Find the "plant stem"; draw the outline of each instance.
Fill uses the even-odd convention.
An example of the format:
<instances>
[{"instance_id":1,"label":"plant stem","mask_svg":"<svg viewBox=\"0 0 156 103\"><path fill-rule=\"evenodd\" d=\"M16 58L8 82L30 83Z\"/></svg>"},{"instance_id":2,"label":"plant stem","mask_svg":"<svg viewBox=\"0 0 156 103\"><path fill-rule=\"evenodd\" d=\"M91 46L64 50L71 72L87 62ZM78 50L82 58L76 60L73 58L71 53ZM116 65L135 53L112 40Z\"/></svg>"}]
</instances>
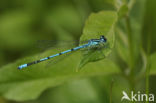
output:
<instances>
[{"instance_id":1,"label":"plant stem","mask_svg":"<svg viewBox=\"0 0 156 103\"><path fill-rule=\"evenodd\" d=\"M114 82L113 78L111 83L110 90L110 103L112 103L112 91Z\"/></svg>"},{"instance_id":2,"label":"plant stem","mask_svg":"<svg viewBox=\"0 0 156 103\"><path fill-rule=\"evenodd\" d=\"M151 38L151 34L149 29L149 33L147 37L147 55L146 59L147 57L146 61L147 59L146 72L146 93L149 98L149 80L150 66L150 56L151 44L150 40ZM145 102L148 103L149 103L149 101Z\"/></svg>"},{"instance_id":3,"label":"plant stem","mask_svg":"<svg viewBox=\"0 0 156 103\"><path fill-rule=\"evenodd\" d=\"M132 31L130 23L130 20L128 16L125 17L126 21L126 24L128 37L129 53L130 57L130 65L131 71L134 67L134 61L133 48L133 44L132 35Z\"/></svg>"},{"instance_id":4,"label":"plant stem","mask_svg":"<svg viewBox=\"0 0 156 103\"><path fill-rule=\"evenodd\" d=\"M127 31L128 39L129 53L130 65L129 65L131 72L129 73L132 73L128 76L128 80L130 84L131 89L130 87L131 91L133 91L135 92L135 86L134 85L135 83L133 69L134 71L134 55L133 50L134 52L133 47L133 43L132 34L132 30L129 15L128 17L128 13L127 16L125 18Z\"/></svg>"},{"instance_id":5,"label":"plant stem","mask_svg":"<svg viewBox=\"0 0 156 103\"><path fill-rule=\"evenodd\" d=\"M146 73L146 93L149 98L149 70L150 72L149 67L149 60L147 56L147 60ZM149 101L145 102L148 103L149 103Z\"/></svg>"}]
</instances>

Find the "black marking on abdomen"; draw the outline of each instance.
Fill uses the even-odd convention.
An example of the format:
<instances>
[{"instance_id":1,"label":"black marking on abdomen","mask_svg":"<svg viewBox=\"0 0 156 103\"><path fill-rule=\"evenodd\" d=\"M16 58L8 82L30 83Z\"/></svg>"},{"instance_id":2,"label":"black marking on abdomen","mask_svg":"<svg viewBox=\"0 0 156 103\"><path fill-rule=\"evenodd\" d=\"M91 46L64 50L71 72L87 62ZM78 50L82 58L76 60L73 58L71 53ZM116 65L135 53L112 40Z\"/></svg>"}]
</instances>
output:
<instances>
[{"instance_id":1,"label":"black marking on abdomen","mask_svg":"<svg viewBox=\"0 0 156 103\"><path fill-rule=\"evenodd\" d=\"M32 63L28 63L27 66L29 66L33 64L36 64L36 62L30 62Z\"/></svg>"},{"instance_id":2,"label":"black marking on abdomen","mask_svg":"<svg viewBox=\"0 0 156 103\"><path fill-rule=\"evenodd\" d=\"M27 66L29 66L33 64L36 64L42 61L38 60L27 64Z\"/></svg>"},{"instance_id":3,"label":"black marking on abdomen","mask_svg":"<svg viewBox=\"0 0 156 103\"><path fill-rule=\"evenodd\" d=\"M38 60L35 62L38 63L42 61Z\"/></svg>"},{"instance_id":4,"label":"black marking on abdomen","mask_svg":"<svg viewBox=\"0 0 156 103\"><path fill-rule=\"evenodd\" d=\"M72 47L71 51L75 51L74 50Z\"/></svg>"},{"instance_id":5,"label":"black marking on abdomen","mask_svg":"<svg viewBox=\"0 0 156 103\"><path fill-rule=\"evenodd\" d=\"M59 53L59 55L62 55L62 53Z\"/></svg>"}]
</instances>

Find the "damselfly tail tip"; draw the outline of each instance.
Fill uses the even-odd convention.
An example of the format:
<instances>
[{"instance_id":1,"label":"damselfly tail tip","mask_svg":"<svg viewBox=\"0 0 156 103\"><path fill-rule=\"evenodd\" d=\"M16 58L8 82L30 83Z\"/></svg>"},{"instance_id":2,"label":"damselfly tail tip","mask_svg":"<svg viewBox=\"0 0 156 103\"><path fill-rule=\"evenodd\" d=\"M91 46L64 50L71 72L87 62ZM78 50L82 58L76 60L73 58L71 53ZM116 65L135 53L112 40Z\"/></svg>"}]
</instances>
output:
<instances>
[{"instance_id":1,"label":"damselfly tail tip","mask_svg":"<svg viewBox=\"0 0 156 103\"><path fill-rule=\"evenodd\" d=\"M20 70L28 66L26 65L28 64L24 64L19 66L18 67L19 71Z\"/></svg>"}]
</instances>

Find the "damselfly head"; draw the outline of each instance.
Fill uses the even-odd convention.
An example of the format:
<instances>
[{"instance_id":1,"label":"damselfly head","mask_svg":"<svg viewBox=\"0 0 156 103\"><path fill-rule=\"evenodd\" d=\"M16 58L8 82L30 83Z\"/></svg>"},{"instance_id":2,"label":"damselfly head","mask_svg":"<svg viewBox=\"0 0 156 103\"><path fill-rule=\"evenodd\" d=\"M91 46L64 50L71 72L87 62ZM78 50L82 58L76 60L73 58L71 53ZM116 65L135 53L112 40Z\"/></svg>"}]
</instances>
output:
<instances>
[{"instance_id":1,"label":"damselfly head","mask_svg":"<svg viewBox=\"0 0 156 103\"><path fill-rule=\"evenodd\" d=\"M101 42L106 42L108 40L102 35L100 38Z\"/></svg>"}]
</instances>

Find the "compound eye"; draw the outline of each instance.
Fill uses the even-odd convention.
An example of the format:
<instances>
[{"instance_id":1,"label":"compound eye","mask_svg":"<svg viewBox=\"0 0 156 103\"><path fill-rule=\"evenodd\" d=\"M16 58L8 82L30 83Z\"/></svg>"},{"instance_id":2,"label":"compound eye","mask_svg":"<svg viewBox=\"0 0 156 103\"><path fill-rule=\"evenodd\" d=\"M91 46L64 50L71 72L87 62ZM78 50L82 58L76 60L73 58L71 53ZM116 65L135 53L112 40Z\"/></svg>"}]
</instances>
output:
<instances>
[{"instance_id":1,"label":"compound eye","mask_svg":"<svg viewBox=\"0 0 156 103\"><path fill-rule=\"evenodd\" d=\"M107 40L103 35L99 38L103 41L106 42Z\"/></svg>"},{"instance_id":2,"label":"compound eye","mask_svg":"<svg viewBox=\"0 0 156 103\"><path fill-rule=\"evenodd\" d=\"M99 38L101 39L104 39L105 37L103 35Z\"/></svg>"}]
</instances>

